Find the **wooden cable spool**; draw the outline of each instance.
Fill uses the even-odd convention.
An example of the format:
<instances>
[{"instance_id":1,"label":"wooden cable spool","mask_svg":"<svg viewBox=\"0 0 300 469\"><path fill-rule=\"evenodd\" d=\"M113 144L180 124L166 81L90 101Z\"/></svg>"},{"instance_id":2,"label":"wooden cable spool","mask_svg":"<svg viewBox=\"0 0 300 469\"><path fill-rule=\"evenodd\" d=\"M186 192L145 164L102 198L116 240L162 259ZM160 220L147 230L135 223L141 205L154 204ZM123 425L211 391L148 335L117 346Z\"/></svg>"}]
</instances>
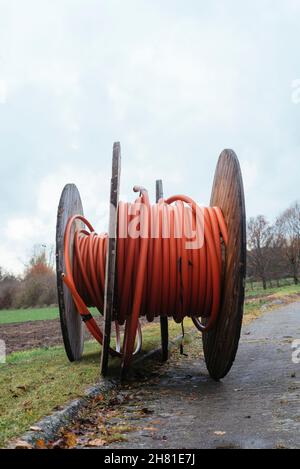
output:
<instances>
[{"instance_id":1,"label":"wooden cable spool","mask_svg":"<svg viewBox=\"0 0 300 469\"><path fill-rule=\"evenodd\" d=\"M205 359L208 371L212 378L219 379L225 376L230 369L235 358L239 340L242 320L243 310L246 264L246 231L244 193L241 173L237 157L232 150L224 150L220 155L215 174L211 197L210 206L216 206L221 209L228 229L228 241L223 260L221 304L218 315L217 322L211 330L203 332L203 343ZM69 183L63 191L58 208L56 238L57 281L60 318L64 344L68 359L72 361L81 359L83 348L83 331L82 322L75 305L71 294L62 281L62 275L65 270L64 235L68 219L76 214L83 215L83 211L79 193L75 185ZM120 143L115 143L113 149L113 155L110 197L109 232L106 259L104 298L104 328L101 357L101 373L106 376L108 369L111 335L111 322L117 318L117 304L116 300L118 287L116 271L117 255L117 231L121 160ZM160 316L162 355L164 362L168 357L168 311ZM69 243L70 256L73 256L75 231L83 229L83 222L76 220ZM156 185L156 202L163 197L162 180L157 180ZM141 349L141 334L139 334L137 350ZM208 319L204 318L204 325Z\"/></svg>"}]
</instances>

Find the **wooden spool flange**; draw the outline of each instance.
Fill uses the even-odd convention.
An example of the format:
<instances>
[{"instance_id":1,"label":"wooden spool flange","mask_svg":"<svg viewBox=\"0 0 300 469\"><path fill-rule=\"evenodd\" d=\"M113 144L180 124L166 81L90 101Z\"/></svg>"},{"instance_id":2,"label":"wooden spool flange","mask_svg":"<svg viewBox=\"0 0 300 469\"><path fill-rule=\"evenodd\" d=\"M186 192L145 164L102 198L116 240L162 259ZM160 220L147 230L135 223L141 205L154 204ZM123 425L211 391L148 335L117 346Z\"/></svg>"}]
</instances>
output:
<instances>
[{"instance_id":1,"label":"wooden spool flange","mask_svg":"<svg viewBox=\"0 0 300 469\"><path fill-rule=\"evenodd\" d=\"M56 263L57 281L58 299L60 319L64 345L68 357L70 361L80 360L83 351L84 341L84 333L82 321L80 316L73 301L72 296L69 290L65 285L62 279L62 275L65 271L64 244L64 239L65 229L69 218L75 215L83 215L83 211L82 204L79 192L77 188L74 184L69 184L64 187L59 203L57 215L56 238ZM70 250L70 258L72 263L74 241L74 235L76 230L80 230L83 226L82 222L77 220L73 225L69 248Z\"/></svg>"},{"instance_id":2,"label":"wooden spool flange","mask_svg":"<svg viewBox=\"0 0 300 469\"><path fill-rule=\"evenodd\" d=\"M215 173L211 196L210 205L221 207L228 230L228 244L225 255L221 307L217 322L214 328L210 331L203 333L203 345L206 364L211 377L215 379L221 379L228 373L235 359L239 341L243 314L244 295L246 268L246 221L243 182L239 164L236 154L231 150L224 150L220 155Z\"/></svg>"},{"instance_id":3,"label":"wooden spool flange","mask_svg":"<svg viewBox=\"0 0 300 469\"><path fill-rule=\"evenodd\" d=\"M111 325L114 315L116 304L116 288L115 288L117 244L117 222L118 216L117 211L119 199L120 174L121 164L121 154L120 143L116 142L113 146L112 173L111 181L110 198L109 225L109 232L106 262L105 287L104 294L104 332L102 348L100 369L103 376L107 375L108 366L109 352L111 333Z\"/></svg>"}]
</instances>

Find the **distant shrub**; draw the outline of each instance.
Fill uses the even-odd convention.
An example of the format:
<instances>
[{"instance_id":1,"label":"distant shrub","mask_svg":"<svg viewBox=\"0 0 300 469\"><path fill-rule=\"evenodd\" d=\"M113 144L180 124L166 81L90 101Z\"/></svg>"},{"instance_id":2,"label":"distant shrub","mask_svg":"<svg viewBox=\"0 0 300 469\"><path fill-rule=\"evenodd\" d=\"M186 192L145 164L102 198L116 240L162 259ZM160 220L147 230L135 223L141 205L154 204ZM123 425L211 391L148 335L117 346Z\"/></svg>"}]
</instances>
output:
<instances>
[{"instance_id":1,"label":"distant shrub","mask_svg":"<svg viewBox=\"0 0 300 469\"><path fill-rule=\"evenodd\" d=\"M28 264L25 269L24 274L22 278L16 278L15 276L7 274L4 275L0 267L0 309L40 307L57 304L56 277L52 264L47 259L45 250L35 250Z\"/></svg>"},{"instance_id":2,"label":"distant shrub","mask_svg":"<svg viewBox=\"0 0 300 469\"><path fill-rule=\"evenodd\" d=\"M15 276L9 274L5 274L0 276L0 309L9 309L13 306L16 293L20 285L20 280L15 277Z\"/></svg>"},{"instance_id":3,"label":"distant shrub","mask_svg":"<svg viewBox=\"0 0 300 469\"><path fill-rule=\"evenodd\" d=\"M49 305L57 302L56 281L56 277L52 268L47 263L44 251L43 253L31 259L29 265L26 269L24 278L20 283L19 287L16 292L14 303L14 308L29 307L35 307Z\"/></svg>"}]
</instances>

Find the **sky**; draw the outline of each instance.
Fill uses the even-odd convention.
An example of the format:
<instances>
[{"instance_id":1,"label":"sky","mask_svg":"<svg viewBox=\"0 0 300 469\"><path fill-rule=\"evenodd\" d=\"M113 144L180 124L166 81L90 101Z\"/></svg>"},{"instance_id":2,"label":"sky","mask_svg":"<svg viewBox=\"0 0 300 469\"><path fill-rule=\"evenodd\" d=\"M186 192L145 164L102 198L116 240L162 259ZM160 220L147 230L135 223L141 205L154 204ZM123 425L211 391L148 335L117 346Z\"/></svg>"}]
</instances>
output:
<instances>
[{"instance_id":1,"label":"sky","mask_svg":"<svg viewBox=\"0 0 300 469\"><path fill-rule=\"evenodd\" d=\"M247 217L263 214L272 222L279 213L300 197L300 48L300 0L254 0L250 2L205 0L0 0L0 267L15 273L21 273L35 244L50 246L55 242L56 213L61 191L66 183L73 182L79 189L86 215L98 232L107 230L110 170L113 141L121 141L122 155L121 200L133 200L132 186L138 184L148 188L154 202L155 179L163 179L165 196L181 193L191 196L199 203L208 205L215 167L220 153L224 148L232 148L239 158L244 181Z\"/></svg>"}]
</instances>

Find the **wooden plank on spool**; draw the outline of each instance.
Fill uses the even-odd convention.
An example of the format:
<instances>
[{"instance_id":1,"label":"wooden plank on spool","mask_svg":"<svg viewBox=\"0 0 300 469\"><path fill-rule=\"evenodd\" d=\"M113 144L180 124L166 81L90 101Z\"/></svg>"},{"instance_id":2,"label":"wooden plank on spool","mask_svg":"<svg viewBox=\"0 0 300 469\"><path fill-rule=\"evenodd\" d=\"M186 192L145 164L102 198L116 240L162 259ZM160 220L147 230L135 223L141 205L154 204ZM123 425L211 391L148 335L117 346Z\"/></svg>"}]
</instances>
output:
<instances>
[{"instance_id":1,"label":"wooden plank on spool","mask_svg":"<svg viewBox=\"0 0 300 469\"><path fill-rule=\"evenodd\" d=\"M215 174L212 191L210 205L220 207L224 216L228 231L228 245L226 249L224 270L223 274L221 307L216 326L210 331L203 333L203 345L206 364L211 377L215 379L220 379L228 373L235 359L239 341L242 322L246 269L246 221L244 195L242 176L237 156L232 150L224 150L220 155Z\"/></svg>"},{"instance_id":2,"label":"wooden plank on spool","mask_svg":"<svg viewBox=\"0 0 300 469\"><path fill-rule=\"evenodd\" d=\"M84 343L83 327L82 320L73 301L71 293L62 280L62 275L65 271L64 244L64 237L66 225L70 217L74 215L83 215L83 211L82 204L79 192L77 188L74 184L69 184L64 187L60 200L57 214L56 237L56 262L57 284L59 312L64 345L68 357L70 361L79 360L82 355ZM71 234L69 249L70 249L70 259L72 264L74 244L74 235L76 230L80 230L83 226L82 222L76 221L73 226Z\"/></svg>"},{"instance_id":3,"label":"wooden plank on spool","mask_svg":"<svg viewBox=\"0 0 300 469\"><path fill-rule=\"evenodd\" d=\"M165 316L160 316L160 325L161 335L162 357L162 361L167 361L168 359L168 317L167 315L168 311L167 311ZM162 180L157 180L156 183L156 202L158 203L159 199L163 198L163 189Z\"/></svg>"},{"instance_id":4,"label":"wooden plank on spool","mask_svg":"<svg viewBox=\"0 0 300 469\"><path fill-rule=\"evenodd\" d=\"M104 332L102 348L100 369L103 376L107 375L108 365L111 331L111 324L114 316L116 296L115 291L116 264L117 232L117 213L119 198L120 172L121 166L121 156L120 143L116 142L113 146L112 173L111 181L110 196L109 227L108 238L108 242L106 262L105 287L104 294Z\"/></svg>"}]
</instances>

